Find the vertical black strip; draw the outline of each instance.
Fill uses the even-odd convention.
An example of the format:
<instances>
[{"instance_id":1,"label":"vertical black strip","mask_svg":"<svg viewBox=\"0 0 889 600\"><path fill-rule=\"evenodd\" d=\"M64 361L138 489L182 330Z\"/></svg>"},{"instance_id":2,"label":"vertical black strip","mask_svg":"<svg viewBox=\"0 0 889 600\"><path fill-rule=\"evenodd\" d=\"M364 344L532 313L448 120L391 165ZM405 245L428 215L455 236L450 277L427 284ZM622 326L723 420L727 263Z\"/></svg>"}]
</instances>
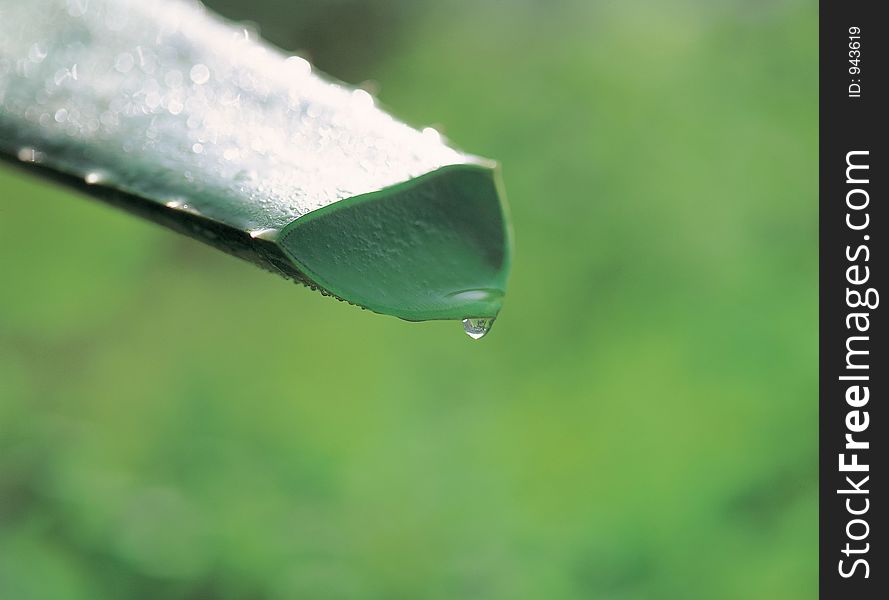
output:
<instances>
[{"instance_id":1,"label":"vertical black strip","mask_svg":"<svg viewBox=\"0 0 889 600\"><path fill-rule=\"evenodd\" d=\"M889 443L885 421L889 371L885 347L886 327L880 292L886 291L885 237L889 235L885 206L887 186L886 126L889 103L884 82L889 75L889 63L886 58L887 23L877 14L881 3L874 1L821 0L820 9L820 583L821 599L866 599L884 597L889 571L888 537L885 531L886 495L876 491L887 489L885 457Z\"/></svg>"}]
</instances>

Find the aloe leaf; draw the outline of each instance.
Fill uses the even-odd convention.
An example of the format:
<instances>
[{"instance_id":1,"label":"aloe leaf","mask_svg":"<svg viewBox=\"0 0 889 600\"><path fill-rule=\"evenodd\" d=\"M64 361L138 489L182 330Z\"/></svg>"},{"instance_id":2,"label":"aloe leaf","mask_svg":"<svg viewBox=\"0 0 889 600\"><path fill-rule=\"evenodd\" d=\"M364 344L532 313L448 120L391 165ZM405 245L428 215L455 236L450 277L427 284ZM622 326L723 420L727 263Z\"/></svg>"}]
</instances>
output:
<instances>
[{"instance_id":1,"label":"aloe leaf","mask_svg":"<svg viewBox=\"0 0 889 600\"><path fill-rule=\"evenodd\" d=\"M500 308L510 262L511 243L496 163L450 148L433 129L415 130L382 111L368 92L347 87L315 72L305 59L287 55L191 2L111 0L0 0L0 157L40 175L72 187L326 293L374 311L413 320L495 317Z\"/></svg>"}]
</instances>

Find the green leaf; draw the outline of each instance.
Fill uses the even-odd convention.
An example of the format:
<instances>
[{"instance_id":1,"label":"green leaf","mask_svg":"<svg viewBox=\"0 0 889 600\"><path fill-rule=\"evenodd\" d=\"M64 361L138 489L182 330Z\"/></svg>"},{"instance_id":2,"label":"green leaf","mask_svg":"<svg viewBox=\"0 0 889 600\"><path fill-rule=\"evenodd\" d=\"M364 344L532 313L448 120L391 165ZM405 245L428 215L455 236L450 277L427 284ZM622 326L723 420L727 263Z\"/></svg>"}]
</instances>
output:
<instances>
[{"instance_id":1,"label":"green leaf","mask_svg":"<svg viewBox=\"0 0 889 600\"><path fill-rule=\"evenodd\" d=\"M373 97L314 73L307 60L288 56L207 12L200 4L174 2L132 2L40 0L26 3L3 3L0 14L0 156L30 171L72 187L339 298L375 311L412 320L494 317L500 309L510 262L511 241L495 163L451 149L433 129L414 130L377 107Z\"/></svg>"}]
</instances>

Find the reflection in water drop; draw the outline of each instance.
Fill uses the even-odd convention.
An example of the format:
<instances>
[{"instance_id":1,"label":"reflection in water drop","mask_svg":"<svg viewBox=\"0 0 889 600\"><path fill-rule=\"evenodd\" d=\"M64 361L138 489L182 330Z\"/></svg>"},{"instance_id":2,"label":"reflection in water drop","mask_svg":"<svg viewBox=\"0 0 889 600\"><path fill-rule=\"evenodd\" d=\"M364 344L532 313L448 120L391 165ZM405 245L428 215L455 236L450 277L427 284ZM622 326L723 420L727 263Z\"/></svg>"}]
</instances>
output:
<instances>
[{"instance_id":1,"label":"reflection in water drop","mask_svg":"<svg viewBox=\"0 0 889 600\"><path fill-rule=\"evenodd\" d=\"M489 332L495 319L493 318L465 318L462 322L465 333L470 337L475 340L481 339L483 337Z\"/></svg>"}]
</instances>

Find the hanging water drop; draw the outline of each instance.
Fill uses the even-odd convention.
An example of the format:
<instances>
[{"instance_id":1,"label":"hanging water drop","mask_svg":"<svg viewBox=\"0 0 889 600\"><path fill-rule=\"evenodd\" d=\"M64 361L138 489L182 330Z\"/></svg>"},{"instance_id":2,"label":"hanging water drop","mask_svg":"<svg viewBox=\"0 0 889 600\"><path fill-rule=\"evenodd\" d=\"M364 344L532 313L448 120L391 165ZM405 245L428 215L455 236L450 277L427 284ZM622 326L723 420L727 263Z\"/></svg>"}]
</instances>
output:
<instances>
[{"instance_id":1,"label":"hanging water drop","mask_svg":"<svg viewBox=\"0 0 889 600\"><path fill-rule=\"evenodd\" d=\"M495 319L493 318L465 318L462 322L465 333L470 337L475 340L481 339L483 337L489 332Z\"/></svg>"}]
</instances>

